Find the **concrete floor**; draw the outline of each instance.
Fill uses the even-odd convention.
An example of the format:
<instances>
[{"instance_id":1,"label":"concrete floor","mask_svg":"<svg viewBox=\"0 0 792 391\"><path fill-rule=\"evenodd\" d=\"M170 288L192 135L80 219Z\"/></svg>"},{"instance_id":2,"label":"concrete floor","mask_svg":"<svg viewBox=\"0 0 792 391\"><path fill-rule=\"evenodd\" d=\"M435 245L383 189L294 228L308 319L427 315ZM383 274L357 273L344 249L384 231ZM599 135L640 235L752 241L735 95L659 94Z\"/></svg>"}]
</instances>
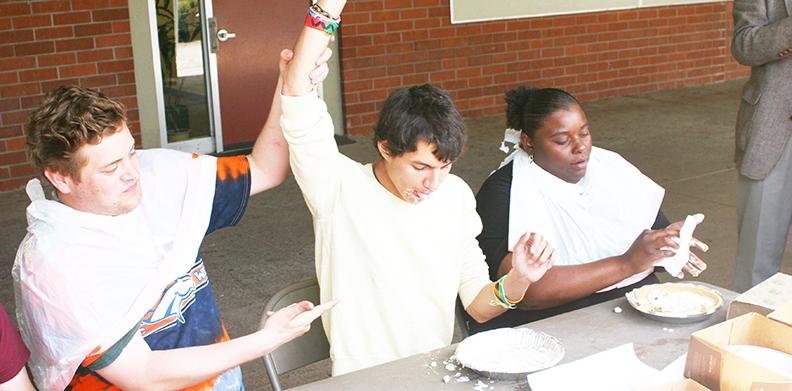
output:
<instances>
[{"instance_id":1,"label":"concrete floor","mask_svg":"<svg viewBox=\"0 0 792 391\"><path fill-rule=\"evenodd\" d=\"M710 245L710 251L702 257L709 263L709 269L698 279L721 286L731 287L736 238L734 189L736 177L733 161L734 125L743 79L715 85L633 96L611 98L583 104L590 122L595 145L617 151L666 189L664 212L673 221L682 219L689 213L704 212L707 220L696 230L696 236ZM240 226L215 233L206 239L202 250L227 328L232 336L239 336L253 331L259 325L259 316L265 303L277 290L290 283L313 275L313 237L310 217L296 183L291 178L281 186L252 199ZM503 116L468 120L469 138L468 149L451 171L466 180L475 191L504 156L497 149L505 126ZM0 269L10 270L19 241L25 233L24 209L28 202L22 190L0 194L0 226L5 227L0 242ZM284 375L283 384L289 387L328 377L329 367L326 361ZM247 388L251 390L269 389L262 359L243 366ZM370 161L376 156L368 138L358 138L356 143L342 146L340 151L359 161ZM10 273L0 273L0 301L13 314L13 291ZM792 273L792 251L787 247L783 268L786 273Z\"/></svg>"}]
</instances>

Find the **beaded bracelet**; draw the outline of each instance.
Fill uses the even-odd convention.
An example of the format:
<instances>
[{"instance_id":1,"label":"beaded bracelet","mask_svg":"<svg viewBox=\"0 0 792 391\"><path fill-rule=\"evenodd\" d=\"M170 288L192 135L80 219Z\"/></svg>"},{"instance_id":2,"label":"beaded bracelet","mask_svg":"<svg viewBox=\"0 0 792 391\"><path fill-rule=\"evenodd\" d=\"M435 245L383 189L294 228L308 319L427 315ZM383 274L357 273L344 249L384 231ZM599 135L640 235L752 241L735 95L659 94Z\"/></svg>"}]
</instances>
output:
<instances>
[{"instance_id":1,"label":"beaded bracelet","mask_svg":"<svg viewBox=\"0 0 792 391\"><path fill-rule=\"evenodd\" d=\"M499 293L500 293L502 298L507 304L511 305L515 305L517 304L524 299L525 291L523 293L520 298L515 301L510 301L505 293L504 283L508 275L505 275L499 279L498 282Z\"/></svg>"},{"instance_id":2,"label":"beaded bracelet","mask_svg":"<svg viewBox=\"0 0 792 391\"><path fill-rule=\"evenodd\" d=\"M329 13L324 11L317 3L309 6L305 21L305 26L321 31L329 35L335 34L339 27L341 19L338 17L334 18Z\"/></svg>"},{"instance_id":3,"label":"beaded bracelet","mask_svg":"<svg viewBox=\"0 0 792 391\"><path fill-rule=\"evenodd\" d=\"M502 299L498 290L497 286L497 282L492 285L494 299L490 301L489 305L493 306L497 306L501 307L505 309L512 309L517 307L508 304L504 301Z\"/></svg>"}]
</instances>

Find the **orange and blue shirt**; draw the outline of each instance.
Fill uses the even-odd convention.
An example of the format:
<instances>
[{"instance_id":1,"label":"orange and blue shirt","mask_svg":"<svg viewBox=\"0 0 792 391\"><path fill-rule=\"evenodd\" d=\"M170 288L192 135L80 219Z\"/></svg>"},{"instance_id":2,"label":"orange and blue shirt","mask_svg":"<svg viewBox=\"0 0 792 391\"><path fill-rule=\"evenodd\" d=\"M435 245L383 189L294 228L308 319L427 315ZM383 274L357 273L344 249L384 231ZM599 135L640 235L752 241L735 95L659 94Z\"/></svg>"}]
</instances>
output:
<instances>
[{"instance_id":1,"label":"orange and blue shirt","mask_svg":"<svg viewBox=\"0 0 792 391\"><path fill-rule=\"evenodd\" d=\"M138 325L106 351L93 354L86 358L75 374L66 390L119 390L96 372L112 364L135 334L139 332L152 350L165 350L210 344L230 340L222 321L202 257L198 253L194 264L164 290L158 303L145 314ZM246 156L218 157L215 190L210 220L206 235L221 228L235 225L241 220L247 205L251 185L249 164ZM240 368L235 368L207 381L188 388L187 390L244 390Z\"/></svg>"}]
</instances>

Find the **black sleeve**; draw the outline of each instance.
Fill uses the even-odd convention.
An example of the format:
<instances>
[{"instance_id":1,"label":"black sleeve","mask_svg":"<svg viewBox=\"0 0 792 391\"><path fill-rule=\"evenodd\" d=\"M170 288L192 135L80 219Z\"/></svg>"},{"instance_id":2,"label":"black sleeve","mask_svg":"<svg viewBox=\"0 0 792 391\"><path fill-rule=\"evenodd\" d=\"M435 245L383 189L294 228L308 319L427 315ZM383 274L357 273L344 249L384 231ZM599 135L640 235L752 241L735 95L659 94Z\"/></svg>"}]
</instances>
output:
<instances>
[{"instance_id":1,"label":"black sleeve","mask_svg":"<svg viewBox=\"0 0 792 391\"><path fill-rule=\"evenodd\" d=\"M477 205L476 209L483 223L483 228L481 233L477 238L480 247L485 255L489 270L491 279L496 279L497 272L503 259L508 254L508 239L510 192L512 177L512 170L513 164L509 163L491 175L484 183L476 196Z\"/></svg>"},{"instance_id":2,"label":"black sleeve","mask_svg":"<svg viewBox=\"0 0 792 391\"><path fill-rule=\"evenodd\" d=\"M667 217L663 213L662 209L659 209L657 214L656 219L651 228L653 230L661 229L665 228L669 225L671 224Z\"/></svg>"}]
</instances>

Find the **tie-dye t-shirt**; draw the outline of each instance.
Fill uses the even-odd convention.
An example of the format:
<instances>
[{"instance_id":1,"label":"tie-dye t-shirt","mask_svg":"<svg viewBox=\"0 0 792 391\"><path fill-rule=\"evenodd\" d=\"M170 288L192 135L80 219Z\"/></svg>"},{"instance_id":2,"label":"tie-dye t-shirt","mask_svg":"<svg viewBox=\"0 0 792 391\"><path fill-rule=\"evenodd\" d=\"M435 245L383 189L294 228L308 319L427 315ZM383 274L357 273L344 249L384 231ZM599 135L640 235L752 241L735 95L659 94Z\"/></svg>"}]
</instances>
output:
<instances>
[{"instance_id":1,"label":"tie-dye t-shirt","mask_svg":"<svg viewBox=\"0 0 792 391\"><path fill-rule=\"evenodd\" d=\"M135 333L141 333L151 350L165 350L185 347L205 345L228 340L228 335L223 325L202 257L198 253L194 264L164 290L159 302L144 315L139 326L131 330L127 335L106 351L89 356L77 370L67 390L119 390L95 372L108 366L118 357ZM211 215L206 235L221 228L236 225L240 220L246 208L250 190L250 169L246 156L218 157L216 186ZM243 390L240 368L235 368L210 380L192 387L187 390Z\"/></svg>"}]
</instances>

